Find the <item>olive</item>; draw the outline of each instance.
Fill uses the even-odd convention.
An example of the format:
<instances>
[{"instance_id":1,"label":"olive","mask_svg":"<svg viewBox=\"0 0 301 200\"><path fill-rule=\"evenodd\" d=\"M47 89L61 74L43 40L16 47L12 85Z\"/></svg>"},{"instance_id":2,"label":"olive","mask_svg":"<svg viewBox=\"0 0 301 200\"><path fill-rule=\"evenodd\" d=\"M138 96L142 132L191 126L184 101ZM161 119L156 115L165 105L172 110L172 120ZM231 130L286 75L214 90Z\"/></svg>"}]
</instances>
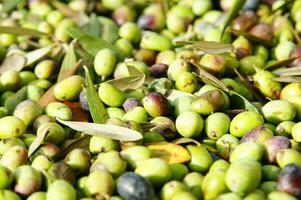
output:
<instances>
[{"instance_id":1,"label":"olive","mask_svg":"<svg viewBox=\"0 0 301 200\"><path fill-rule=\"evenodd\" d=\"M230 124L230 118L226 114L219 112L209 115L208 117L205 121L205 132L209 138L213 139L217 139L221 137L228 132Z\"/></svg>"},{"instance_id":2,"label":"olive","mask_svg":"<svg viewBox=\"0 0 301 200\"><path fill-rule=\"evenodd\" d=\"M154 191L152 186L148 180L136 173L132 172L126 172L118 179L117 186L117 190L121 197L125 200L150 200L154 198Z\"/></svg>"},{"instance_id":3,"label":"olive","mask_svg":"<svg viewBox=\"0 0 301 200\"><path fill-rule=\"evenodd\" d=\"M239 144L235 149L234 149L230 155L230 161L231 163L236 161L237 160L242 159L246 159L260 161L263 155L263 150L262 146L258 144L251 141L250 141Z\"/></svg>"},{"instance_id":4,"label":"olive","mask_svg":"<svg viewBox=\"0 0 301 200\"><path fill-rule=\"evenodd\" d=\"M71 76L61 81L54 86L54 94L57 99L62 101L66 100L71 101L78 99L79 95L79 94L81 91L84 80L81 76L77 75L73 75L75 76Z\"/></svg>"},{"instance_id":5,"label":"olive","mask_svg":"<svg viewBox=\"0 0 301 200\"><path fill-rule=\"evenodd\" d=\"M97 75L102 77L102 80L105 80L106 77L111 75L113 73L115 66L116 60L116 56L114 52L109 49L103 49L98 52L97 53L94 59L94 69Z\"/></svg>"},{"instance_id":6,"label":"olive","mask_svg":"<svg viewBox=\"0 0 301 200\"><path fill-rule=\"evenodd\" d=\"M19 137L25 133L26 126L22 120L17 117L13 116L7 116L0 119L0 138L3 139L11 138L15 137Z\"/></svg>"},{"instance_id":7,"label":"olive","mask_svg":"<svg viewBox=\"0 0 301 200\"><path fill-rule=\"evenodd\" d=\"M167 182L162 188L160 194L161 199L164 200L168 200L172 199L175 194L181 191L185 191L187 190L184 184L178 181L174 180Z\"/></svg>"},{"instance_id":8,"label":"olive","mask_svg":"<svg viewBox=\"0 0 301 200\"><path fill-rule=\"evenodd\" d=\"M140 106L140 101L138 99L134 98L128 98L124 101L123 106L124 110L127 112L131 109L137 106Z\"/></svg>"},{"instance_id":9,"label":"olive","mask_svg":"<svg viewBox=\"0 0 301 200\"><path fill-rule=\"evenodd\" d=\"M187 147L186 147L189 152L191 155L191 159L188 165L190 169L197 172L204 173L209 170L210 167L213 161L209 153L205 147L201 146L188 145Z\"/></svg>"},{"instance_id":10,"label":"olive","mask_svg":"<svg viewBox=\"0 0 301 200\"><path fill-rule=\"evenodd\" d=\"M123 104L125 99L125 96L123 92L115 86L111 84L107 83L103 82L105 83L101 83L100 87L99 85L98 93L100 98L103 102L109 106L119 106Z\"/></svg>"},{"instance_id":11,"label":"olive","mask_svg":"<svg viewBox=\"0 0 301 200\"><path fill-rule=\"evenodd\" d=\"M15 109L13 114L16 118L17 117L23 121L26 126L27 127L31 125L39 116L43 114L43 108L36 102L32 100L25 100L18 104L18 105Z\"/></svg>"},{"instance_id":12,"label":"olive","mask_svg":"<svg viewBox=\"0 0 301 200\"><path fill-rule=\"evenodd\" d=\"M276 162L276 157L278 152L282 149L288 149L291 147L291 143L288 138L281 136L275 136L270 139L267 140L264 144L265 148L265 152L267 159L270 163L272 163Z\"/></svg>"},{"instance_id":13,"label":"olive","mask_svg":"<svg viewBox=\"0 0 301 200\"><path fill-rule=\"evenodd\" d=\"M259 127L254 128L241 139L241 143L242 142L252 141L259 144L263 144L268 140L273 137L273 133L270 129L263 126L263 125L257 126Z\"/></svg>"},{"instance_id":14,"label":"olive","mask_svg":"<svg viewBox=\"0 0 301 200\"><path fill-rule=\"evenodd\" d=\"M56 181L52 182L48 188L46 195L46 200L50 200L55 198L63 200L76 200L76 192L72 185L66 181L64 180L54 180Z\"/></svg>"},{"instance_id":15,"label":"olive","mask_svg":"<svg viewBox=\"0 0 301 200\"><path fill-rule=\"evenodd\" d=\"M301 194L301 183L300 179L301 175L301 169L298 165L292 164L288 164L282 169L278 177L277 182L277 190L279 191L286 192L294 196L300 196Z\"/></svg>"},{"instance_id":16,"label":"olive","mask_svg":"<svg viewBox=\"0 0 301 200\"><path fill-rule=\"evenodd\" d=\"M176 128L179 133L180 134L185 137L195 137L199 136L203 129L204 123L204 122L202 118L198 113L190 111L188 111L179 115L176 120Z\"/></svg>"},{"instance_id":17,"label":"olive","mask_svg":"<svg viewBox=\"0 0 301 200\"><path fill-rule=\"evenodd\" d=\"M47 105L45 109L46 114L51 117L57 117L63 120L71 120L72 118L72 112L70 108L66 105L60 102L52 102Z\"/></svg>"},{"instance_id":18,"label":"olive","mask_svg":"<svg viewBox=\"0 0 301 200\"><path fill-rule=\"evenodd\" d=\"M144 108L150 116L154 117L161 116L168 116L171 112L171 106L167 99L160 93L156 92L152 92L143 98L142 103Z\"/></svg>"}]
</instances>

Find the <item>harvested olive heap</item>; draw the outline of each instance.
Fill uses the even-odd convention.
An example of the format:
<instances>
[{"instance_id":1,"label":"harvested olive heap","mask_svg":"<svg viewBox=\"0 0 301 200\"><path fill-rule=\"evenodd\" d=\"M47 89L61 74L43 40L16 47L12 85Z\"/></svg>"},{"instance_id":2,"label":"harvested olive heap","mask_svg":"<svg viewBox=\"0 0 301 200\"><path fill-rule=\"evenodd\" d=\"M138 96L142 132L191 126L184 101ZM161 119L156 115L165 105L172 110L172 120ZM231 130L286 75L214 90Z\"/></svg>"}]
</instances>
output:
<instances>
[{"instance_id":1,"label":"harvested olive heap","mask_svg":"<svg viewBox=\"0 0 301 200\"><path fill-rule=\"evenodd\" d=\"M301 0L94 0L68 0L64 1L48 0L3 0L0 9L0 200L167 200L301 200Z\"/></svg>"}]
</instances>

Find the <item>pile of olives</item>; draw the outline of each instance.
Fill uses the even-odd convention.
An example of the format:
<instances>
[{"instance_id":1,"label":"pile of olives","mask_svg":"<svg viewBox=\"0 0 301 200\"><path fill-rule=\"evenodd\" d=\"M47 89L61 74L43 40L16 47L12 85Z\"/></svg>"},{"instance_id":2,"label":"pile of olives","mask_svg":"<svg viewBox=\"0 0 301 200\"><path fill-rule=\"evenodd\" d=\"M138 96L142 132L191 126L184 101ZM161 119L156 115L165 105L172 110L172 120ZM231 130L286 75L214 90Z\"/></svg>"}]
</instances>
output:
<instances>
[{"instance_id":1,"label":"pile of olives","mask_svg":"<svg viewBox=\"0 0 301 200\"><path fill-rule=\"evenodd\" d=\"M29 1L13 0L0 2L0 106L0 200L94 200L290 200L301 199L301 20L301 1L271 0L66 0L59 1L35 0ZM126 140L125 133L112 131L117 125L143 135L141 140ZM107 124L115 139L103 134L104 130L91 129L94 124ZM63 123L67 121L78 122L78 127L92 130L85 132Z\"/></svg>"}]
</instances>

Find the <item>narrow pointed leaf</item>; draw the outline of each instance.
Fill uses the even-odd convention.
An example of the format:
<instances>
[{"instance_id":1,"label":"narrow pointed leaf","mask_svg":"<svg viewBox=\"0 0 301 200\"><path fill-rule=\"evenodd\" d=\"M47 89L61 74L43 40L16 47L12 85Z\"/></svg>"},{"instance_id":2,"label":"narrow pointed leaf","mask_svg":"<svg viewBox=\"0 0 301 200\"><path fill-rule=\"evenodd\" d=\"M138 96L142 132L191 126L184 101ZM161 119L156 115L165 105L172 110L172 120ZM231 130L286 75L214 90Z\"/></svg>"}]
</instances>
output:
<instances>
[{"instance_id":1,"label":"narrow pointed leaf","mask_svg":"<svg viewBox=\"0 0 301 200\"><path fill-rule=\"evenodd\" d=\"M78 12L74 10L65 4L59 1L51 1L52 6L56 8L58 10L64 15L68 17L76 17L78 16Z\"/></svg>"},{"instance_id":2,"label":"narrow pointed leaf","mask_svg":"<svg viewBox=\"0 0 301 200\"><path fill-rule=\"evenodd\" d=\"M207 41L176 41L175 44L178 45L193 45L194 48L208 54L221 54L234 51L233 50L233 46L230 44L222 43Z\"/></svg>"},{"instance_id":3,"label":"narrow pointed leaf","mask_svg":"<svg viewBox=\"0 0 301 200\"><path fill-rule=\"evenodd\" d=\"M124 141L136 141L142 139L142 135L140 132L127 128L115 125L107 124L97 124L95 123L81 122L65 121L57 118L57 122L58 121L66 126L67 126L74 130L82 132L86 134L91 135L101 136L117 140Z\"/></svg>"},{"instance_id":4,"label":"narrow pointed leaf","mask_svg":"<svg viewBox=\"0 0 301 200\"><path fill-rule=\"evenodd\" d=\"M102 28L100 33L100 37L104 40L112 44L113 43L119 38L118 32L119 28L115 22L111 19L106 17L101 16L97 17L97 18L101 24L101 28Z\"/></svg>"},{"instance_id":5,"label":"narrow pointed leaf","mask_svg":"<svg viewBox=\"0 0 301 200\"><path fill-rule=\"evenodd\" d=\"M159 143L155 143L147 144L147 146L151 151L152 153L152 157L155 157L160 158L166 161L171 164L178 163L184 163L188 162L191 158L191 156L187 149L179 145L173 143L165 142L157 142Z\"/></svg>"},{"instance_id":6,"label":"narrow pointed leaf","mask_svg":"<svg viewBox=\"0 0 301 200\"><path fill-rule=\"evenodd\" d=\"M228 12L224 23L222 29L222 33L220 38L222 38L223 35L226 29L231 23L232 21L237 15L243 6L246 1L247 0L235 0L235 1L232 6Z\"/></svg>"},{"instance_id":7,"label":"narrow pointed leaf","mask_svg":"<svg viewBox=\"0 0 301 200\"><path fill-rule=\"evenodd\" d=\"M28 153L28 157L30 157L40 146L43 142L48 133L48 131L51 127L48 123L44 123L46 124L42 124L38 129L37 132L37 136L29 147Z\"/></svg>"},{"instance_id":8,"label":"narrow pointed leaf","mask_svg":"<svg viewBox=\"0 0 301 200\"><path fill-rule=\"evenodd\" d=\"M300 75L299 77L297 76L295 77L289 76L285 77L277 77L272 79L279 82L292 83L296 82L301 83L301 79Z\"/></svg>"},{"instance_id":9,"label":"narrow pointed leaf","mask_svg":"<svg viewBox=\"0 0 301 200\"><path fill-rule=\"evenodd\" d=\"M145 79L145 75L143 74L139 76L131 76L120 78L115 79L107 81L109 83L115 86L119 89L123 91L129 90L130 89L134 89L134 90L139 88L139 87L143 85Z\"/></svg>"},{"instance_id":10,"label":"narrow pointed leaf","mask_svg":"<svg viewBox=\"0 0 301 200\"><path fill-rule=\"evenodd\" d=\"M14 70L18 72L22 70L25 67L26 59L23 55L15 54L10 54L12 55L7 56L2 63L0 67L0 75L4 72L8 70Z\"/></svg>"},{"instance_id":11,"label":"narrow pointed leaf","mask_svg":"<svg viewBox=\"0 0 301 200\"><path fill-rule=\"evenodd\" d=\"M101 38L92 36L82 31L77 28L69 28L68 31L69 35L73 38L78 39L79 42L84 49L90 54L94 56L96 56L97 52L102 49L106 48L110 49L115 52L119 60L123 60L125 58L124 57L116 47L108 42Z\"/></svg>"},{"instance_id":12,"label":"narrow pointed leaf","mask_svg":"<svg viewBox=\"0 0 301 200\"><path fill-rule=\"evenodd\" d=\"M68 143L62 147L62 153L64 157L70 152L75 149L80 148L89 148L89 145L91 136L87 135L83 135L83 136L79 138L73 139L70 141L68 141Z\"/></svg>"},{"instance_id":13,"label":"narrow pointed leaf","mask_svg":"<svg viewBox=\"0 0 301 200\"><path fill-rule=\"evenodd\" d=\"M249 111L253 111L254 112L259 113L258 109L244 97L241 95L235 92L230 90L229 93L229 95L232 95L237 96L243 100L244 104L244 108Z\"/></svg>"},{"instance_id":14,"label":"narrow pointed leaf","mask_svg":"<svg viewBox=\"0 0 301 200\"><path fill-rule=\"evenodd\" d=\"M17 105L21 102L27 98L27 87L25 86L23 87L14 94L6 99L5 104L4 102L4 106L5 106L7 110L9 115L12 115Z\"/></svg>"},{"instance_id":15,"label":"narrow pointed leaf","mask_svg":"<svg viewBox=\"0 0 301 200\"><path fill-rule=\"evenodd\" d=\"M96 15L93 12L90 17L90 20L88 26L88 33L92 36L99 37L101 34L102 29L102 25L99 20L98 20Z\"/></svg>"},{"instance_id":16,"label":"narrow pointed leaf","mask_svg":"<svg viewBox=\"0 0 301 200\"><path fill-rule=\"evenodd\" d=\"M301 66L299 67L286 68L280 69L273 71L273 74L280 76L292 76L301 75Z\"/></svg>"},{"instance_id":17,"label":"narrow pointed leaf","mask_svg":"<svg viewBox=\"0 0 301 200\"><path fill-rule=\"evenodd\" d=\"M5 12L9 12L15 9L18 5L23 3L24 2L26 1L24 0L3 0L3 6L2 11Z\"/></svg>"},{"instance_id":18,"label":"narrow pointed leaf","mask_svg":"<svg viewBox=\"0 0 301 200\"><path fill-rule=\"evenodd\" d=\"M27 53L24 55L26 59L26 66L28 66L32 64L45 56L52 50L53 46L46 46L48 47L44 47L39 49L37 49Z\"/></svg>"},{"instance_id":19,"label":"narrow pointed leaf","mask_svg":"<svg viewBox=\"0 0 301 200\"><path fill-rule=\"evenodd\" d=\"M108 118L108 114L104 105L101 101L93 83L91 78L90 73L87 67L85 65L84 68L86 76L86 84L85 89L86 93L86 97L90 110L91 115L94 122L97 123L105 123L109 117Z\"/></svg>"},{"instance_id":20,"label":"narrow pointed leaf","mask_svg":"<svg viewBox=\"0 0 301 200\"><path fill-rule=\"evenodd\" d=\"M267 66L263 69L267 70L274 70L279 68L284 67L289 65L297 59L297 57L293 57L291 58L290 58L283 60L277 62Z\"/></svg>"},{"instance_id":21,"label":"narrow pointed leaf","mask_svg":"<svg viewBox=\"0 0 301 200\"><path fill-rule=\"evenodd\" d=\"M0 26L0 34L11 34L19 36L27 36L36 37L49 36L49 35L43 32L38 31L33 29L20 27L4 26Z\"/></svg>"}]
</instances>

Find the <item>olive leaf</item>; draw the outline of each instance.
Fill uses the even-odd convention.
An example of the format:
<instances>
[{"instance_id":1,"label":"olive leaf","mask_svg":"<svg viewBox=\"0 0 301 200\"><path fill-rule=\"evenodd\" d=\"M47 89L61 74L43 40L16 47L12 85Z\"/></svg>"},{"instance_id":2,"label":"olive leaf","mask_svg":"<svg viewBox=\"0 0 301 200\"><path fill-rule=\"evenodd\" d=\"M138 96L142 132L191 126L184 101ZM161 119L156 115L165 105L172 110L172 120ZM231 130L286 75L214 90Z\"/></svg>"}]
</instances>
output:
<instances>
[{"instance_id":1,"label":"olive leaf","mask_svg":"<svg viewBox=\"0 0 301 200\"><path fill-rule=\"evenodd\" d=\"M5 12L9 12L13 10L19 5L25 2L25 0L3 0L2 11Z\"/></svg>"},{"instance_id":2,"label":"olive leaf","mask_svg":"<svg viewBox=\"0 0 301 200\"><path fill-rule=\"evenodd\" d=\"M125 141L135 141L139 140L143 138L141 133L137 131L125 127L109 124L100 124L84 122L80 122L66 121L56 118L57 120L58 121L66 126L70 127L72 129L77 131L82 132L85 134L95 136L93 135L100 136L101 136L109 138L116 140Z\"/></svg>"},{"instance_id":3,"label":"olive leaf","mask_svg":"<svg viewBox=\"0 0 301 200\"><path fill-rule=\"evenodd\" d=\"M27 88L28 87L24 86L14 94L6 99L4 103L4 105L7 110L9 115L12 115L16 107L20 102L24 101L27 97Z\"/></svg>"},{"instance_id":4,"label":"olive leaf","mask_svg":"<svg viewBox=\"0 0 301 200\"><path fill-rule=\"evenodd\" d=\"M94 13L92 13L89 19L88 29L87 32L92 36L99 37L101 34L102 29L102 25L98 19L97 18L96 14Z\"/></svg>"},{"instance_id":5,"label":"olive leaf","mask_svg":"<svg viewBox=\"0 0 301 200\"><path fill-rule=\"evenodd\" d=\"M245 4L246 0L235 0L235 1L228 12L226 18L222 27L222 32L220 38L222 38L224 33L226 29L230 24L232 21L237 15L243 6Z\"/></svg>"},{"instance_id":6,"label":"olive leaf","mask_svg":"<svg viewBox=\"0 0 301 200\"><path fill-rule=\"evenodd\" d=\"M106 41L110 43L114 43L119 37L118 32L119 29L116 23L111 19L106 17L100 16L96 18L100 21L101 27L100 37Z\"/></svg>"},{"instance_id":7,"label":"olive leaf","mask_svg":"<svg viewBox=\"0 0 301 200\"><path fill-rule=\"evenodd\" d=\"M283 77L277 77L273 78L274 81L283 82L289 83L293 83L296 82L301 83L301 77L299 76L294 76L296 77L290 76L287 76Z\"/></svg>"},{"instance_id":8,"label":"olive leaf","mask_svg":"<svg viewBox=\"0 0 301 200\"><path fill-rule=\"evenodd\" d=\"M89 69L85 66L84 67L85 73L86 79L85 77L86 82L85 89L86 95L86 99L89 106L90 111L92 118L95 123L105 123L109 117L105 107L101 101L97 92L94 85L90 75Z\"/></svg>"},{"instance_id":9,"label":"olive leaf","mask_svg":"<svg viewBox=\"0 0 301 200\"><path fill-rule=\"evenodd\" d=\"M241 95L227 88L227 86L222 82L214 76L212 75L201 67L199 64L192 62L188 62L197 68L197 73L200 78L205 82L208 84L210 84L225 92L231 96L236 96L243 100L245 109L251 111L259 113L258 109L244 97Z\"/></svg>"},{"instance_id":10,"label":"olive leaf","mask_svg":"<svg viewBox=\"0 0 301 200\"><path fill-rule=\"evenodd\" d=\"M296 76L301 75L301 66L298 67L286 68L276 70L275 69L272 73L279 76Z\"/></svg>"},{"instance_id":11,"label":"olive leaf","mask_svg":"<svg viewBox=\"0 0 301 200\"><path fill-rule=\"evenodd\" d=\"M11 34L19 36L24 36L28 35L29 36L34 37L51 36L46 33L38 31L33 29L20 27L4 26L0 26L0 34Z\"/></svg>"},{"instance_id":12,"label":"olive leaf","mask_svg":"<svg viewBox=\"0 0 301 200\"><path fill-rule=\"evenodd\" d=\"M43 124L38 128L37 132L37 136L34 140L29 147L28 152L28 157L30 157L40 146L43 142L48 133L48 132L51 127L49 123L45 123Z\"/></svg>"},{"instance_id":13,"label":"olive leaf","mask_svg":"<svg viewBox=\"0 0 301 200\"><path fill-rule=\"evenodd\" d=\"M107 48L113 51L117 56L119 61L124 59L124 55L119 51L117 47L108 42L101 38L92 36L82 31L78 28L76 28L72 27L67 30L69 35L73 38L77 39L83 48L84 49L90 54L94 56L96 56L97 52L102 49Z\"/></svg>"},{"instance_id":14,"label":"olive leaf","mask_svg":"<svg viewBox=\"0 0 301 200\"><path fill-rule=\"evenodd\" d=\"M264 45L268 47L273 47L277 45L275 42L268 40L263 39L253 35L247 32L242 31L233 29L230 29L230 33L231 32L236 35L240 36L244 36L246 38L251 42L256 44L260 44Z\"/></svg>"},{"instance_id":15,"label":"olive leaf","mask_svg":"<svg viewBox=\"0 0 301 200\"><path fill-rule=\"evenodd\" d=\"M115 86L119 89L123 91L125 91L131 89L137 89L144 84L145 78L145 74L144 74L139 71L134 67L129 65L126 65L127 69L129 73L129 76L120 78L118 78L107 81L107 83L109 83Z\"/></svg>"},{"instance_id":16,"label":"olive leaf","mask_svg":"<svg viewBox=\"0 0 301 200\"><path fill-rule=\"evenodd\" d=\"M171 89L167 91L167 96L166 98L170 101L172 102L178 98L184 96L188 96L195 97L194 95L186 92L180 91L175 89Z\"/></svg>"},{"instance_id":17,"label":"olive leaf","mask_svg":"<svg viewBox=\"0 0 301 200\"><path fill-rule=\"evenodd\" d=\"M178 163L185 163L191 160L191 156L187 149L177 144L166 142L158 142L156 143L152 143L145 145L151 150L152 156L153 157L161 158L171 164Z\"/></svg>"},{"instance_id":18,"label":"olive leaf","mask_svg":"<svg viewBox=\"0 0 301 200\"><path fill-rule=\"evenodd\" d=\"M16 54L13 54L9 55L5 58L0 67L0 75L6 71L9 70L14 70L18 72L22 70L25 67L26 59L23 55Z\"/></svg>"},{"instance_id":19,"label":"olive leaf","mask_svg":"<svg viewBox=\"0 0 301 200\"><path fill-rule=\"evenodd\" d=\"M238 77L251 93L253 96L254 98L255 96L256 100L263 103L264 101L263 97L259 94L261 93L258 93L254 87L247 78L244 77L238 70L234 68L233 70L236 74Z\"/></svg>"},{"instance_id":20,"label":"olive leaf","mask_svg":"<svg viewBox=\"0 0 301 200\"><path fill-rule=\"evenodd\" d=\"M78 12L74 10L65 4L59 1L50 1L52 6L56 8L58 10L64 15L68 17L76 17L78 16Z\"/></svg>"},{"instance_id":21,"label":"olive leaf","mask_svg":"<svg viewBox=\"0 0 301 200\"><path fill-rule=\"evenodd\" d=\"M194 139L190 138L180 138L178 139L177 139L173 141L172 142L172 143L180 145L183 145L194 144L198 146L201 146L201 143Z\"/></svg>"},{"instance_id":22,"label":"olive leaf","mask_svg":"<svg viewBox=\"0 0 301 200\"><path fill-rule=\"evenodd\" d=\"M175 44L178 45L192 45L195 49L200 50L205 53L210 54L221 54L234 51L233 50L233 46L230 44L222 43L207 41L176 41Z\"/></svg>"},{"instance_id":23,"label":"olive leaf","mask_svg":"<svg viewBox=\"0 0 301 200\"><path fill-rule=\"evenodd\" d=\"M81 137L67 141L66 142L63 146L62 149L62 154L64 158L69 152L70 152L75 149L80 148L88 148L89 146L91 136L87 135L82 135Z\"/></svg>"},{"instance_id":24,"label":"olive leaf","mask_svg":"<svg viewBox=\"0 0 301 200\"><path fill-rule=\"evenodd\" d=\"M53 46L46 46L48 47L43 47L32 51L27 53L24 55L26 59L26 66L28 66L32 64L45 56L53 49Z\"/></svg>"},{"instance_id":25,"label":"olive leaf","mask_svg":"<svg viewBox=\"0 0 301 200\"><path fill-rule=\"evenodd\" d=\"M297 57L294 57L290 58L283 60L273 63L272 64L265 67L264 69L267 70L274 70L279 68L284 67L289 65L297 59Z\"/></svg>"}]
</instances>

